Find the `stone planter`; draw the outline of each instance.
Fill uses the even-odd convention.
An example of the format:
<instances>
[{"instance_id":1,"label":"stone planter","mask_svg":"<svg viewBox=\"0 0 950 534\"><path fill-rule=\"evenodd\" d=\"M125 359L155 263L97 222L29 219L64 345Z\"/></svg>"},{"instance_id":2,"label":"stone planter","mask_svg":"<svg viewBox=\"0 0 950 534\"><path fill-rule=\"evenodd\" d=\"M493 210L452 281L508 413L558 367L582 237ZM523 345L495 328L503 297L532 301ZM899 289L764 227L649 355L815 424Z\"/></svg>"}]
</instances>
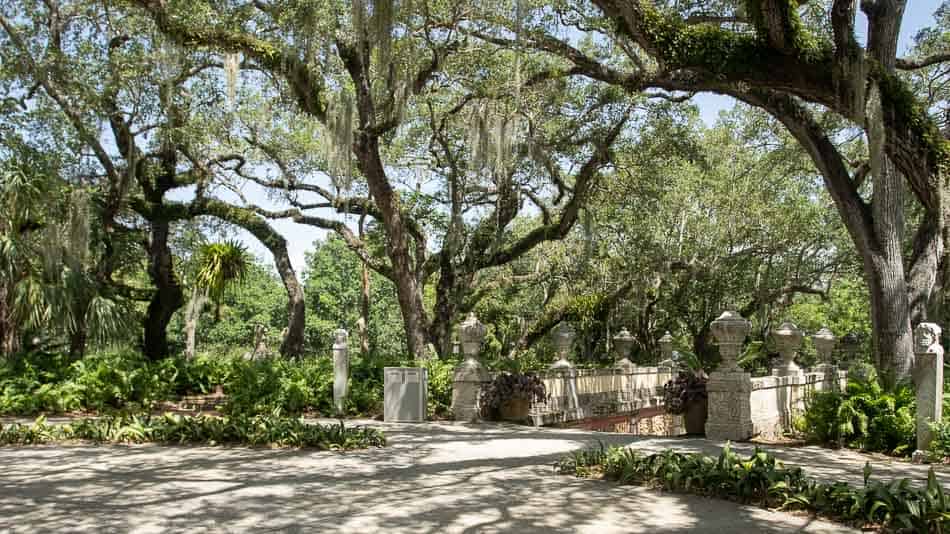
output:
<instances>
[{"instance_id":1,"label":"stone planter","mask_svg":"<svg viewBox=\"0 0 950 534\"><path fill-rule=\"evenodd\" d=\"M528 416L530 405L530 401L526 399L511 399L501 404L498 414L501 420L516 422L524 422L528 420Z\"/></svg>"},{"instance_id":2,"label":"stone planter","mask_svg":"<svg viewBox=\"0 0 950 534\"><path fill-rule=\"evenodd\" d=\"M705 435L705 427L707 416L708 402L706 398L690 400L687 404L683 415L685 431L689 434L701 435Z\"/></svg>"}]
</instances>

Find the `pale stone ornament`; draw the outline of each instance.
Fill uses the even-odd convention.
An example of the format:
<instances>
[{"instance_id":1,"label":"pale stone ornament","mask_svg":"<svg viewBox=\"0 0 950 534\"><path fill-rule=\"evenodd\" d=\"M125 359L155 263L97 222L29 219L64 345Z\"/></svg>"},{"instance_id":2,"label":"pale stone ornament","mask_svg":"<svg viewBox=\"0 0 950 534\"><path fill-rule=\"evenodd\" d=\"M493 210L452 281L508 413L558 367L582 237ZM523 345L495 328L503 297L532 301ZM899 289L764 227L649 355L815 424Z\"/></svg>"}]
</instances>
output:
<instances>
[{"instance_id":1,"label":"pale stone ornament","mask_svg":"<svg viewBox=\"0 0 950 534\"><path fill-rule=\"evenodd\" d=\"M705 428L707 438L718 440L744 440L753 436L753 426L751 408L752 374L742 371L737 364L737 357L747 334L751 328L750 323L736 312L726 311L711 324L711 330L716 339L722 359L720 366L710 374L707 384L708 416Z\"/></svg>"},{"instance_id":2,"label":"pale stone ornament","mask_svg":"<svg viewBox=\"0 0 950 534\"><path fill-rule=\"evenodd\" d=\"M334 342L332 346L334 369L333 396L334 400L334 404L337 414L343 414L345 402L348 392L349 366L348 349L348 332L342 328L334 331Z\"/></svg>"},{"instance_id":3,"label":"pale stone ornament","mask_svg":"<svg viewBox=\"0 0 950 534\"><path fill-rule=\"evenodd\" d=\"M939 343L942 328L933 323L921 323L914 331L915 361L913 377L916 393L917 412L916 417L916 433L917 449L913 454L913 461L920 463L927 459L929 449L934 437L930 425L942 420L944 348Z\"/></svg>"},{"instance_id":4,"label":"pale stone ornament","mask_svg":"<svg viewBox=\"0 0 950 534\"><path fill-rule=\"evenodd\" d=\"M800 374L801 370L794 360L802 344L804 338L804 334L794 323L788 322L784 322L777 329L772 332L772 337L782 359L780 366L772 372L777 376L791 376Z\"/></svg>"},{"instance_id":5,"label":"pale stone ornament","mask_svg":"<svg viewBox=\"0 0 950 534\"><path fill-rule=\"evenodd\" d=\"M625 327L613 338L614 343L614 347L619 358L615 361L614 368L630 372L637 366L629 359L635 338L629 332Z\"/></svg>"},{"instance_id":6,"label":"pale stone ornament","mask_svg":"<svg viewBox=\"0 0 950 534\"><path fill-rule=\"evenodd\" d=\"M478 396L482 385L490 380L490 375L481 363L478 357L488 328L479 321L473 311L459 327L459 338L464 359L454 370L453 381L452 410L456 420L467 421L477 420L479 416Z\"/></svg>"},{"instance_id":7,"label":"pale stone ornament","mask_svg":"<svg viewBox=\"0 0 950 534\"><path fill-rule=\"evenodd\" d=\"M572 326L568 323L562 321L552 332L552 340L559 359L549 366L552 369L570 369L574 367L568 357L576 335Z\"/></svg>"}]
</instances>

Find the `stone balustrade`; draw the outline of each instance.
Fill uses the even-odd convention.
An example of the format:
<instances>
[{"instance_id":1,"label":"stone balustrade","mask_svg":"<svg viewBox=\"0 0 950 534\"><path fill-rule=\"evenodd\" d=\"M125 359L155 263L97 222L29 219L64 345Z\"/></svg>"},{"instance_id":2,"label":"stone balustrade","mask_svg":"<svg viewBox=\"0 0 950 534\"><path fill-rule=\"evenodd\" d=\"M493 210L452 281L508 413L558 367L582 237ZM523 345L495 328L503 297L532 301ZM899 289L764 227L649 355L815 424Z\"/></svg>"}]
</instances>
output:
<instances>
[{"instance_id":1,"label":"stone balustrade","mask_svg":"<svg viewBox=\"0 0 950 534\"><path fill-rule=\"evenodd\" d=\"M708 411L705 431L708 438L720 440L745 440L755 436L774 437L791 430L793 419L804 412L808 397L817 391L841 391L846 387L847 373L831 362L831 352L838 341L833 333L824 328L810 337L819 354L820 363L812 369L801 369L795 361L805 338L805 333L792 323L782 323L771 335L783 359L771 376L753 377L738 366L738 358L750 328L749 322L737 313L726 311L710 325L723 359L719 368L711 372L707 383ZM624 329L614 339L618 357L612 369L577 369L571 361L574 333L570 325L560 324L551 334L558 360L547 370L538 373L547 391L547 400L531 404L529 415L535 425L549 425L619 418L635 424L639 417L652 417L663 413L663 387L674 375L673 337L667 332L660 340L661 366L638 366L628 358L633 337ZM477 419L477 389L494 376L477 362L477 349L484 335L484 327L472 316L462 326L462 338L469 339L466 361L456 370L453 404L457 420ZM665 436L685 433L680 416L665 416L671 420L662 425Z\"/></svg>"},{"instance_id":2,"label":"stone balustrade","mask_svg":"<svg viewBox=\"0 0 950 534\"><path fill-rule=\"evenodd\" d=\"M823 370L811 370L792 375L755 377L751 379L750 410L752 426L752 435L771 438L779 436L791 429L793 418L805 412L805 400L816 391L844 390L847 379L847 371L834 371L836 375L829 375Z\"/></svg>"},{"instance_id":3,"label":"stone balustrade","mask_svg":"<svg viewBox=\"0 0 950 534\"><path fill-rule=\"evenodd\" d=\"M665 367L626 367L604 369L552 369L538 374L545 386L548 396L546 401L532 404L529 414L536 425L549 425L611 415L634 414L643 409L661 407L663 402L663 385L672 378L672 369Z\"/></svg>"}]
</instances>

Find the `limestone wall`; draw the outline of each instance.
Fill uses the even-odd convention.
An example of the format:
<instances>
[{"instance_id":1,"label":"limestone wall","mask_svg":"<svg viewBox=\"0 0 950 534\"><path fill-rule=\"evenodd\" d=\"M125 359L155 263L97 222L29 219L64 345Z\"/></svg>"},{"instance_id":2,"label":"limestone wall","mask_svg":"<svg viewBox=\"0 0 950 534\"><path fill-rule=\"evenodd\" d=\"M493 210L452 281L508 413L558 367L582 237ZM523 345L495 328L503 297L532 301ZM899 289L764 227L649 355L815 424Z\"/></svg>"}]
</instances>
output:
<instances>
[{"instance_id":1,"label":"limestone wall","mask_svg":"<svg viewBox=\"0 0 950 534\"><path fill-rule=\"evenodd\" d=\"M634 413L642 409L662 406L663 385L673 376L669 367L637 367L630 369L553 369L539 373L548 393L548 401L533 404L529 413L536 425L547 425L610 415Z\"/></svg>"},{"instance_id":2,"label":"limestone wall","mask_svg":"<svg viewBox=\"0 0 950 534\"><path fill-rule=\"evenodd\" d=\"M752 386L750 403L753 435L767 437L775 437L792 428L792 421L795 416L804 413L806 400L812 392L831 390L836 387L835 378L838 382L837 387L841 390L846 386L846 371L835 371L814 370L787 376L768 376L751 378Z\"/></svg>"}]
</instances>

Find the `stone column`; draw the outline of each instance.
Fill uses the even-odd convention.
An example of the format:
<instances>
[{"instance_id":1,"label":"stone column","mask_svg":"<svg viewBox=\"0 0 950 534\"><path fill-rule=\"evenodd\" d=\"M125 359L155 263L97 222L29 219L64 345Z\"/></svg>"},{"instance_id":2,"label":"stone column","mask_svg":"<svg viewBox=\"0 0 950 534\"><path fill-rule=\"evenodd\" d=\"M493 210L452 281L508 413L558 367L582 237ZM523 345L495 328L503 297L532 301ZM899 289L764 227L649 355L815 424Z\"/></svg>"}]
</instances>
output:
<instances>
[{"instance_id":1,"label":"stone column","mask_svg":"<svg viewBox=\"0 0 950 534\"><path fill-rule=\"evenodd\" d=\"M486 326L479 321L473 312L460 326L459 335L464 359L454 370L453 382L452 409L456 421L476 421L479 417L478 398L482 385L490 380L490 375L478 359L482 343L487 331Z\"/></svg>"},{"instance_id":2,"label":"stone column","mask_svg":"<svg viewBox=\"0 0 950 534\"><path fill-rule=\"evenodd\" d=\"M615 348L618 358L615 362L614 367L627 373L631 373L636 366L629 358L633 345L634 339L627 329L623 328L613 339Z\"/></svg>"},{"instance_id":3,"label":"stone column","mask_svg":"<svg viewBox=\"0 0 950 534\"><path fill-rule=\"evenodd\" d=\"M571 369L575 366L568 359L576 335L574 329L569 323L563 321L551 332L552 340L559 359L550 365L550 369Z\"/></svg>"},{"instance_id":4,"label":"stone column","mask_svg":"<svg viewBox=\"0 0 950 534\"><path fill-rule=\"evenodd\" d=\"M334 342L332 346L334 370L333 395L334 405L337 415L343 415L345 402L348 392L349 367L348 350L348 332L342 328L334 331Z\"/></svg>"},{"instance_id":5,"label":"stone column","mask_svg":"<svg viewBox=\"0 0 950 534\"><path fill-rule=\"evenodd\" d=\"M816 367L817 371L823 374L825 383L824 389L834 391L839 390L838 370L837 366L833 364L831 355L837 343L837 337L827 328L823 328L810 337L818 355L819 363Z\"/></svg>"},{"instance_id":6,"label":"stone column","mask_svg":"<svg viewBox=\"0 0 950 534\"><path fill-rule=\"evenodd\" d=\"M794 360L803 342L803 332L794 324L790 322L784 322L777 329L772 332L772 337L782 359L779 367L773 370L773 375L780 376L796 376L801 374L801 370Z\"/></svg>"},{"instance_id":7,"label":"stone column","mask_svg":"<svg viewBox=\"0 0 950 534\"><path fill-rule=\"evenodd\" d=\"M929 424L941 421L942 415L943 380L943 362L944 350L940 344L941 327L933 323L921 323L914 331L915 350L914 381L917 405L916 426L917 449L913 454L913 460L918 463L926 460L933 437Z\"/></svg>"},{"instance_id":8,"label":"stone column","mask_svg":"<svg viewBox=\"0 0 950 534\"><path fill-rule=\"evenodd\" d=\"M706 437L715 440L731 440L735 441L749 439L753 434L753 425L751 415L751 399L752 385L751 374L743 371L737 366L737 360L742 344L751 328L750 323L735 312L727 311L711 323L711 330L716 340L722 360L720 366L711 373L707 383L708 405L708 414L706 426Z\"/></svg>"}]
</instances>

